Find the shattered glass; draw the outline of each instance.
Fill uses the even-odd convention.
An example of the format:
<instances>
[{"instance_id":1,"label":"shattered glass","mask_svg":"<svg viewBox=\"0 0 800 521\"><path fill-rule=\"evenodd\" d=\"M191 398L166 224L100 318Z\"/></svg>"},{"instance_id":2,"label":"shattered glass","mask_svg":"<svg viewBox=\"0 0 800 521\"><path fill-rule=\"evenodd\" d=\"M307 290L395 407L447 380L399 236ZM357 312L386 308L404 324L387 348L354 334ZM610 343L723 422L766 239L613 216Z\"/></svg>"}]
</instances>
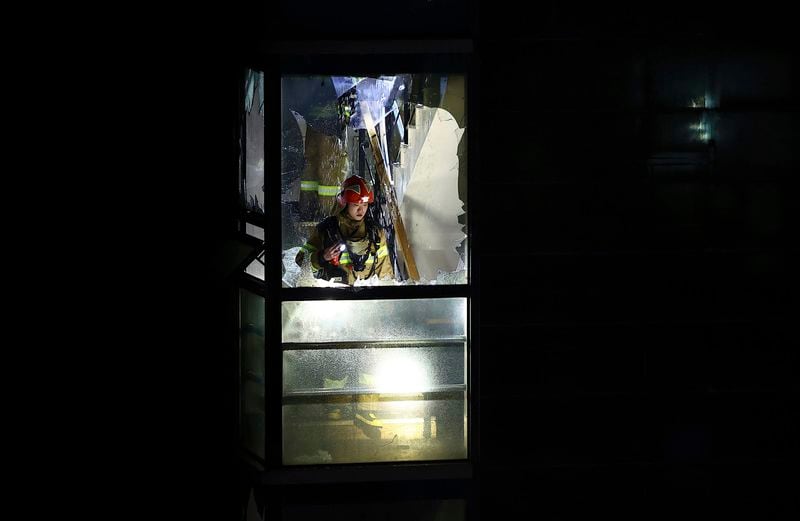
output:
<instances>
[{"instance_id":1,"label":"shattered glass","mask_svg":"<svg viewBox=\"0 0 800 521\"><path fill-rule=\"evenodd\" d=\"M264 214L264 195L263 191L264 179L264 75L262 71L248 70L245 76L244 117L244 143L240 144L244 163L244 177L241 196L244 207L249 211L259 214Z\"/></svg>"},{"instance_id":2,"label":"shattered glass","mask_svg":"<svg viewBox=\"0 0 800 521\"><path fill-rule=\"evenodd\" d=\"M418 74L405 73L372 77L338 76L283 76L282 81L282 170L281 174L283 287L346 285L321 277L308 260L314 253L297 255L321 221L340 210L336 197L344 180L353 175L363 178L374 192L374 203L370 205L369 216L384 232L394 277L385 281L373 278L351 282L353 286L457 284L467 284L466 161L466 113L465 80L464 75Z\"/></svg>"}]
</instances>

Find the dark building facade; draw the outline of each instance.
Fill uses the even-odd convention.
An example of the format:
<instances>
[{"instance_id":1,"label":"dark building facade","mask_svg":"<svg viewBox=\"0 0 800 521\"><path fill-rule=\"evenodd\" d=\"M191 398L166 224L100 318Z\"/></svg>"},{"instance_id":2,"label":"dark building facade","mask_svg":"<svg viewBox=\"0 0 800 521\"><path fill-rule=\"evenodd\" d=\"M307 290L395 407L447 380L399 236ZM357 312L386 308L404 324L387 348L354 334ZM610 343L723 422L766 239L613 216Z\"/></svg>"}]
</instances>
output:
<instances>
[{"instance_id":1,"label":"dark building facade","mask_svg":"<svg viewBox=\"0 0 800 521\"><path fill-rule=\"evenodd\" d=\"M797 417L796 330L797 276L795 151L798 147L795 55L787 44L791 31L780 12L733 14L706 8L655 10L549 6L524 15L516 3L469 4L416 1L405 5L364 9L285 2L242 15L242 38L211 59L217 77L201 89L215 101L207 107L210 123L198 142L217 147L212 165L199 179L199 202L207 209L199 225L208 232L207 292L201 314L221 341L196 363L214 383L204 391L204 446L214 446L202 488L236 520L252 485L236 454L236 357L222 346L229 341L229 277L248 248L238 244L235 144L237 75L274 42L358 45L358 40L467 40L478 70L476 111L468 135L476 144L471 205L480 318L472 331L480 346L480 454L467 481L429 480L296 485L262 484L257 487L258 504L274 517L276 503L287 519L342 515L349 508L363 519L389 519L387 511L403 512L406 504L470 496L468 507L439 513L472 519L577 518L592 514L631 517L747 515L777 519L796 516L789 476L797 467Z\"/></svg>"}]
</instances>

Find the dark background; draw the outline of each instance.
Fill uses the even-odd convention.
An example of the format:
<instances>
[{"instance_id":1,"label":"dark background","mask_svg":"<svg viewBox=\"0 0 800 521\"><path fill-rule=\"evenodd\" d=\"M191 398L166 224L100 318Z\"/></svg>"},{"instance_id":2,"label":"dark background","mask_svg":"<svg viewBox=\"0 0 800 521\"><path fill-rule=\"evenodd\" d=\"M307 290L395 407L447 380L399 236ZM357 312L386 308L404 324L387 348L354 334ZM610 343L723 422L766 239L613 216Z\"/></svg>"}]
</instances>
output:
<instances>
[{"instance_id":1,"label":"dark background","mask_svg":"<svg viewBox=\"0 0 800 521\"><path fill-rule=\"evenodd\" d=\"M480 282L481 418L476 507L484 519L608 517L724 517L738 514L767 519L793 518L797 461L797 247L798 185L794 155L798 142L795 54L789 49L794 30L788 12L758 4L744 8L665 4L657 8L537 4L523 12L520 3L502 0L478 4L415 0L401 4L360 6L313 2L243 3L179 18L181 31L151 74L130 81L151 93L153 121L142 144L159 162L142 171L137 192L168 185L134 213L153 225L134 264L148 265L155 251L164 264L145 271L159 282L151 306L159 318L159 340L145 349L166 385L146 394L153 418L146 450L159 454L149 474L176 515L237 519L241 488L235 454L235 391L226 294L236 219L235 140L237 74L263 43L277 40L472 38L480 71L477 111L468 134L478 145L478 183L470 200ZM674 109L700 70L713 70L720 118L713 150L697 148L706 165L652 169L648 161L686 127L687 113Z\"/></svg>"}]
</instances>

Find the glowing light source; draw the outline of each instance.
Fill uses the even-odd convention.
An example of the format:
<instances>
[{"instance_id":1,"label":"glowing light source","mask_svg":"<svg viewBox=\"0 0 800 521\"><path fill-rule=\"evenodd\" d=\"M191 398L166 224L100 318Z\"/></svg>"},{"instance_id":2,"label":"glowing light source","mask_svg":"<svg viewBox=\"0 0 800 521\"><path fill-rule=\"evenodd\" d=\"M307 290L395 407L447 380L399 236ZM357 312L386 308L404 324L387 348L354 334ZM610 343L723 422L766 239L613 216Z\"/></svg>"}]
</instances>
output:
<instances>
[{"instance_id":1,"label":"glowing light source","mask_svg":"<svg viewBox=\"0 0 800 521\"><path fill-rule=\"evenodd\" d=\"M380 361L374 369L375 380L374 381L377 392L382 393L406 393L417 392L428 387L430 383L427 367L418 360L405 353L391 353Z\"/></svg>"}]
</instances>

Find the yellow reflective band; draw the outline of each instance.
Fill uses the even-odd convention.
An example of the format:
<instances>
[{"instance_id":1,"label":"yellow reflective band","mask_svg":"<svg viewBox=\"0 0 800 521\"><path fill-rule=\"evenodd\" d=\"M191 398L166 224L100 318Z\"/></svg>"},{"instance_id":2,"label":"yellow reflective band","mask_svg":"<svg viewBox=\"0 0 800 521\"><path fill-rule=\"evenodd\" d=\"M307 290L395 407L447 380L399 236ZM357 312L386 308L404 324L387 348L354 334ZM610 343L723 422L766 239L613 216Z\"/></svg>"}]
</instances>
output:
<instances>
[{"instance_id":1,"label":"yellow reflective band","mask_svg":"<svg viewBox=\"0 0 800 521\"><path fill-rule=\"evenodd\" d=\"M339 190L339 186L319 185L317 189L318 195L325 196L334 196L338 194Z\"/></svg>"},{"instance_id":2,"label":"yellow reflective band","mask_svg":"<svg viewBox=\"0 0 800 521\"><path fill-rule=\"evenodd\" d=\"M376 253L377 257L380 258L384 257L388 255L388 247L384 245L379 248Z\"/></svg>"},{"instance_id":3,"label":"yellow reflective band","mask_svg":"<svg viewBox=\"0 0 800 521\"><path fill-rule=\"evenodd\" d=\"M318 185L319 185L318 181L301 181L301 190L304 191L315 191L318 189Z\"/></svg>"},{"instance_id":4,"label":"yellow reflective band","mask_svg":"<svg viewBox=\"0 0 800 521\"><path fill-rule=\"evenodd\" d=\"M339 260L339 264L342 265L347 265L352 264L351 260L348 256L344 256L347 254L342 254L342 255ZM369 266L373 264L375 261L371 255L366 259L365 264L365 266Z\"/></svg>"}]
</instances>

